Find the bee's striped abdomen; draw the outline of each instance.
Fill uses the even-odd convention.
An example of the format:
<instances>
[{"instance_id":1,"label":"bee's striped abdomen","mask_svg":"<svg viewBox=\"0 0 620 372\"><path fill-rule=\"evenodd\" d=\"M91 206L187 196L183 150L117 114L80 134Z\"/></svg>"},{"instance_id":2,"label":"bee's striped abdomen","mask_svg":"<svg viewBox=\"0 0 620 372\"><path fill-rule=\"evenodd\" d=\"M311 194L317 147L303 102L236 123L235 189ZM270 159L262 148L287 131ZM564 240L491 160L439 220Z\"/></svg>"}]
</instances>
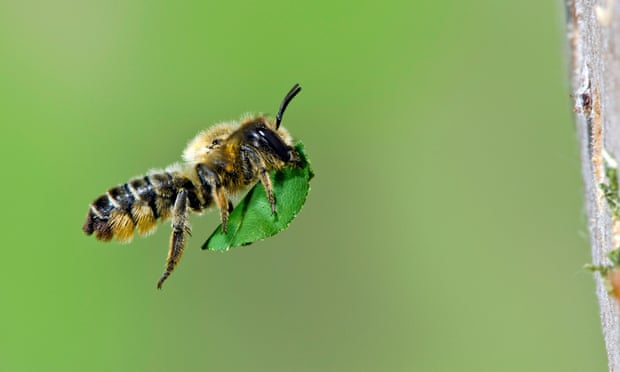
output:
<instances>
[{"instance_id":1,"label":"bee's striped abdomen","mask_svg":"<svg viewBox=\"0 0 620 372\"><path fill-rule=\"evenodd\" d=\"M169 218L174 204L177 192L173 176L168 172L151 173L145 177L133 179L127 183L113 188L92 203L83 228L84 232L89 235L94 233L98 240L108 241L114 238L120 241L130 241L133 237L134 230L138 230L139 235L145 235L155 230L157 223L157 219L165 220Z\"/></svg>"},{"instance_id":2,"label":"bee's striped abdomen","mask_svg":"<svg viewBox=\"0 0 620 372\"><path fill-rule=\"evenodd\" d=\"M113 236L112 230L108 222L110 214L114 208L107 194L104 194L94 201L90 206L86 221L82 229L88 235L95 233L96 238L100 240L107 241L111 240Z\"/></svg>"},{"instance_id":3,"label":"bee's striped abdomen","mask_svg":"<svg viewBox=\"0 0 620 372\"><path fill-rule=\"evenodd\" d=\"M139 196L140 200L144 201L150 208L155 219L159 218L159 214L156 207L156 194L150 181L148 177L143 177L132 180L128 183L135 195Z\"/></svg>"}]
</instances>

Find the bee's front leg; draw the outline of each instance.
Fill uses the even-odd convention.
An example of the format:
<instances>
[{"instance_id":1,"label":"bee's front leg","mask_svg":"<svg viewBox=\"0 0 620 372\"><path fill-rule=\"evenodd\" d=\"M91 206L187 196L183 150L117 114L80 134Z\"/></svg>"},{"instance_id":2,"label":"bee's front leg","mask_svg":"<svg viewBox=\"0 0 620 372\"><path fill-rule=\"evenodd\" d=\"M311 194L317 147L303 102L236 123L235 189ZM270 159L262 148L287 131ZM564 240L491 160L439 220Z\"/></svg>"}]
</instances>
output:
<instances>
[{"instance_id":1,"label":"bee's front leg","mask_svg":"<svg viewBox=\"0 0 620 372\"><path fill-rule=\"evenodd\" d=\"M242 159L244 159L244 172L248 174L248 179L253 179L257 173L260 180L263 185L272 210L272 214L276 215L277 212L276 207L276 200L273 191L273 187L265 161L258 152L257 150L250 146L242 146L241 149L242 155Z\"/></svg>"},{"instance_id":2,"label":"bee's front leg","mask_svg":"<svg viewBox=\"0 0 620 372\"><path fill-rule=\"evenodd\" d=\"M275 197L273 191L273 187L269 173L262 165L259 171L259 176L260 180L263 185L266 192L267 197L269 201L273 215L277 215L276 206L276 202Z\"/></svg>"}]
</instances>

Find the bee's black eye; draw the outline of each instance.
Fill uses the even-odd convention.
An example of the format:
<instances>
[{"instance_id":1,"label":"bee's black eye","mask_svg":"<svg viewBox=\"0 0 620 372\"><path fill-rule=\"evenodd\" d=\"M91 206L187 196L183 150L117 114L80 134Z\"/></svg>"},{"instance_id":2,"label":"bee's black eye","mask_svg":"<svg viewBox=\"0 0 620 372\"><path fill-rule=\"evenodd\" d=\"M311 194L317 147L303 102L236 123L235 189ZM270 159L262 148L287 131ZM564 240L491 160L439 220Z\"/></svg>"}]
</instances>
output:
<instances>
[{"instance_id":1,"label":"bee's black eye","mask_svg":"<svg viewBox=\"0 0 620 372\"><path fill-rule=\"evenodd\" d=\"M288 155L289 148L273 131L267 128L259 127L249 133L250 140L256 147L261 148L267 150L278 157L285 162L289 160L289 153Z\"/></svg>"}]
</instances>

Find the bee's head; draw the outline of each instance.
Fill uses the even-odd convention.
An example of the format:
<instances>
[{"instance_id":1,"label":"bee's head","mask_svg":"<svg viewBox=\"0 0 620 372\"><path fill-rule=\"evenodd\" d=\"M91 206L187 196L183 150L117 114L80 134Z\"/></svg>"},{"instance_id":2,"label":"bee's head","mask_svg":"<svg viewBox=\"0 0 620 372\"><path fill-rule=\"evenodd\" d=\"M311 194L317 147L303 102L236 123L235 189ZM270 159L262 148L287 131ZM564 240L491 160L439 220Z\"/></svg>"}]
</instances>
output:
<instances>
[{"instance_id":1,"label":"bee's head","mask_svg":"<svg viewBox=\"0 0 620 372\"><path fill-rule=\"evenodd\" d=\"M297 161L297 155L292 147L293 143L292 138L286 129L280 126L284 112L290 102L301 90L300 84L295 84L283 99L275 119L275 121L261 116L252 118L250 123L246 124L245 141L261 151L275 156L286 163L293 163Z\"/></svg>"},{"instance_id":2,"label":"bee's head","mask_svg":"<svg viewBox=\"0 0 620 372\"><path fill-rule=\"evenodd\" d=\"M261 152L274 156L285 163L296 162L297 156L292 146L292 138L286 129L282 127L278 129L273 129L273 121L261 117L256 121L247 124L244 131L244 142L250 145Z\"/></svg>"}]
</instances>

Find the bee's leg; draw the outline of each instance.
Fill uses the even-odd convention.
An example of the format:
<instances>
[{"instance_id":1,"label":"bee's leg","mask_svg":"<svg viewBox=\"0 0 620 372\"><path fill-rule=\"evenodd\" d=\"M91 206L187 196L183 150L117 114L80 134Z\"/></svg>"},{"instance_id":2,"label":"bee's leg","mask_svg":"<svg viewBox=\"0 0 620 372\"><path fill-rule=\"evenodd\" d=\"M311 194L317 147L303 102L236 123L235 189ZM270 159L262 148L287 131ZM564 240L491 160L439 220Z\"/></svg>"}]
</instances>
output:
<instances>
[{"instance_id":1,"label":"bee's leg","mask_svg":"<svg viewBox=\"0 0 620 372\"><path fill-rule=\"evenodd\" d=\"M241 153L244 165L244 173L248 180L253 178L256 170L258 173L260 181L263 185L273 213L275 216L276 212L276 201L273 192L273 186L267 170L265 162L262 157L258 154L256 150L249 146L241 146Z\"/></svg>"},{"instance_id":2,"label":"bee's leg","mask_svg":"<svg viewBox=\"0 0 620 372\"><path fill-rule=\"evenodd\" d=\"M196 171L201 183L205 197L208 196L213 199L216 205L220 211L222 227L222 232L226 232L229 213L232 209L232 204L229 200L222 186L219 176L205 165L203 164L196 164Z\"/></svg>"},{"instance_id":3,"label":"bee's leg","mask_svg":"<svg viewBox=\"0 0 620 372\"><path fill-rule=\"evenodd\" d=\"M267 195L267 197L271 206L273 216L277 213L276 208L276 204L275 197L273 193L273 187L269 173L265 168L264 164L260 164L259 173L260 180L263 185Z\"/></svg>"},{"instance_id":4,"label":"bee's leg","mask_svg":"<svg viewBox=\"0 0 620 372\"><path fill-rule=\"evenodd\" d=\"M221 222L222 228L222 232L225 233L227 229L227 223L232 204L229 200L223 188L222 187L218 187L213 190L213 196L215 200L217 206L220 211Z\"/></svg>"},{"instance_id":5,"label":"bee's leg","mask_svg":"<svg viewBox=\"0 0 620 372\"><path fill-rule=\"evenodd\" d=\"M172 212L172 232L169 251L166 264L165 270L157 284L158 289L161 289L164 282L170 275L180 260L183 253L186 242L186 234L191 235L191 230L187 220L188 218L188 191L182 188L177 195Z\"/></svg>"}]
</instances>

